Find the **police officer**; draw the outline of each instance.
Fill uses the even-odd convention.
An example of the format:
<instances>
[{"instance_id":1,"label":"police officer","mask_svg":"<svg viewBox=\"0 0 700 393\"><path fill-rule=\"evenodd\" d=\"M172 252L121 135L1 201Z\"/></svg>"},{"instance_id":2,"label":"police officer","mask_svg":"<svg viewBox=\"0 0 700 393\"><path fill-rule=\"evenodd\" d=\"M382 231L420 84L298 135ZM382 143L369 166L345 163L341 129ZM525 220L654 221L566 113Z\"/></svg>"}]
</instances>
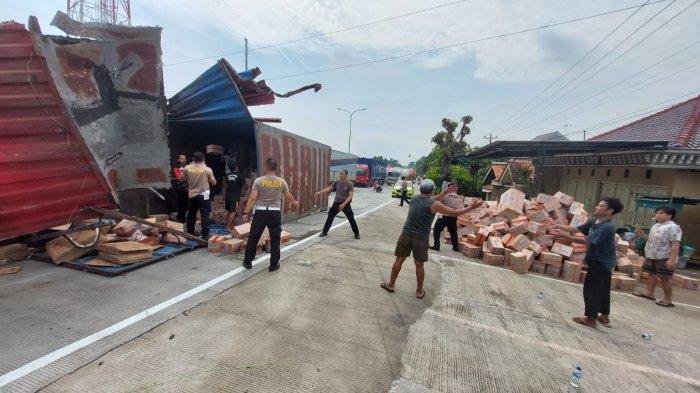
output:
<instances>
[{"instance_id":1,"label":"police officer","mask_svg":"<svg viewBox=\"0 0 700 393\"><path fill-rule=\"evenodd\" d=\"M274 271L279 268L280 252L281 220L282 197L293 205L294 209L298 209L299 204L293 197L285 180L275 175L279 164L272 158L268 158L265 163L265 174L254 181L251 193L243 213L244 221L249 221L251 210L254 210L249 238L246 247L243 265L246 269L251 269L253 260L256 254L257 245L266 226L269 230L271 246L271 253L269 271Z\"/></svg>"}]
</instances>

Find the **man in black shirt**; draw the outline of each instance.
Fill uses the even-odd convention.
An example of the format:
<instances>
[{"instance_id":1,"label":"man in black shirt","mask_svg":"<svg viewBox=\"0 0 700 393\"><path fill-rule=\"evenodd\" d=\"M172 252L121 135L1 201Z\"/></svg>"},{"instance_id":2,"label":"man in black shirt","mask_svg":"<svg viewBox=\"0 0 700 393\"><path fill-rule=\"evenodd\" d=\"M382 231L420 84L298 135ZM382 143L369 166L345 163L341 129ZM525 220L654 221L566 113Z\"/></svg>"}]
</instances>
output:
<instances>
[{"instance_id":1,"label":"man in black shirt","mask_svg":"<svg viewBox=\"0 0 700 393\"><path fill-rule=\"evenodd\" d=\"M235 217L238 210L242 187L244 180L239 171L237 164L233 161L228 161L228 173L226 176L225 210L227 211L227 228L230 229L235 226Z\"/></svg>"}]
</instances>

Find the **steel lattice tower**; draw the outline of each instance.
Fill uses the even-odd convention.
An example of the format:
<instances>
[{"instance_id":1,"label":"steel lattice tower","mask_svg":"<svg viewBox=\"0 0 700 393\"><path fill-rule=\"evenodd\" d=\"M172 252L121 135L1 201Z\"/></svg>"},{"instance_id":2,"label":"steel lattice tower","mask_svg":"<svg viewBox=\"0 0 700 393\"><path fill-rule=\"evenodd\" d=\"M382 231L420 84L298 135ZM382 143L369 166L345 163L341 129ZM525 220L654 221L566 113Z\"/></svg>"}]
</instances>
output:
<instances>
[{"instance_id":1,"label":"steel lattice tower","mask_svg":"<svg viewBox=\"0 0 700 393\"><path fill-rule=\"evenodd\" d=\"M82 22L90 22L107 23L123 25L131 25L131 15L130 0L67 0L67 14L73 19Z\"/></svg>"}]
</instances>

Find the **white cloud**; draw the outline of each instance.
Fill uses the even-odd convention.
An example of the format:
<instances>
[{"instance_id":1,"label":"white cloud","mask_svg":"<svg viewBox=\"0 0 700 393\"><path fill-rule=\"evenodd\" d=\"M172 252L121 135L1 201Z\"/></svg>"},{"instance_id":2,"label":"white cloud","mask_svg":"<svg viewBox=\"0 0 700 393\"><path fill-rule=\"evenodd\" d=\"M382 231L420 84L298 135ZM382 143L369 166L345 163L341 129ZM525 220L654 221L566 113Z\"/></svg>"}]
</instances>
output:
<instances>
[{"instance_id":1,"label":"white cloud","mask_svg":"<svg viewBox=\"0 0 700 393\"><path fill-rule=\"evenodd\" d=\"M546 1L483 1L473 0L374 25L285 46L287 50L303 54L323 54L334 65L398 55L468 41L479 38L537 26L641 3L641 0L558 1L554 3ZM251 0L201 0L196 7L190 2L167 0L158 2L158 9L177 15L189 15L184 24L193 19L209 21L237 39L245 35L250 38L252 47L267 45L332 31L447 3L449 0L357 1L288 0L269 1ZM535 32L458 47L409 58L409 62L417 67L440 68L465 59L474 59L477 64L475 76L486 81L508 82L550 79L563 71L568 63L548 51L554 38L561 43L576 42L578 46L588 48L633 11L620 13L574 24L553 28L557 35L542 35ZM619 37L640 23L664 4L655 4L640 12L628 23L629 27L621 30ZM673 5L669 11L680 9L684 4ZM700 34L698 26L687 27ZM671 29L658 33L669 35ZM609 47L617 40L611 40Z\"/></svg>"}]
</instances>

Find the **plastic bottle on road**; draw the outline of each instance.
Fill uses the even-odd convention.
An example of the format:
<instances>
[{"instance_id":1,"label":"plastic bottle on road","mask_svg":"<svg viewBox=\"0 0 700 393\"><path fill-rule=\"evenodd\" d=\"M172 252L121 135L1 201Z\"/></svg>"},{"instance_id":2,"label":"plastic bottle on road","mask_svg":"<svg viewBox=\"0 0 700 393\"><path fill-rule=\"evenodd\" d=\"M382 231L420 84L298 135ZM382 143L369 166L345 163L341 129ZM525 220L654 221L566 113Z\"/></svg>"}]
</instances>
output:
<instances>
[{"instance_id":1,"label":"plastic bottle on road","mask_svg":"<svg viewBox=\"0 0 700 393\"><path fill-rule=\"evenodd\" d=\"M651 341L653 336L653 334L651 333L643 333L642 336L646 341Z\"/></svg>"},{"instance_id":2,"label":"plastic bottle on road","mask_svg":"<svg viewBox=\"0 0 700 393\"><path fill-rule=\"evenodd\" d=\"M578 365L574 370L571 377L570 384L574 387L578 388L582 377L582 368Z\"/></svg>"}]
</instances>

